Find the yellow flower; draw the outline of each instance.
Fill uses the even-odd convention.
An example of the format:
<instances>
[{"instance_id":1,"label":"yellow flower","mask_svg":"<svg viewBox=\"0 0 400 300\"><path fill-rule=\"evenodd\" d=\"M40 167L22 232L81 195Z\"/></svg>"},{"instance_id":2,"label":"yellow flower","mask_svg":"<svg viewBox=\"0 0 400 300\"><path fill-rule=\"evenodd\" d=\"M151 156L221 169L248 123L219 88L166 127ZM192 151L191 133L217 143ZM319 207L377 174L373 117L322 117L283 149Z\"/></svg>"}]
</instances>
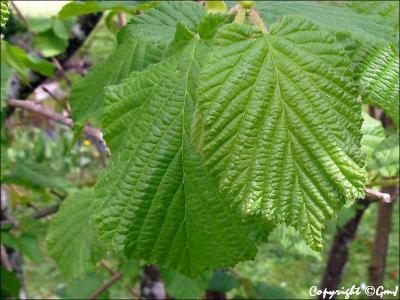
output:
<instances>
[{"instance_id":1,"label":"yellow flower","mask_svg":"<svg viewBox=\"0 0 400 300\"><path fill-rule=\"evenodd\" d=\"M83 141L83 145L86 146L90 146L91 145L91 141L86 139Z\"/></svg>"}]
</instances>

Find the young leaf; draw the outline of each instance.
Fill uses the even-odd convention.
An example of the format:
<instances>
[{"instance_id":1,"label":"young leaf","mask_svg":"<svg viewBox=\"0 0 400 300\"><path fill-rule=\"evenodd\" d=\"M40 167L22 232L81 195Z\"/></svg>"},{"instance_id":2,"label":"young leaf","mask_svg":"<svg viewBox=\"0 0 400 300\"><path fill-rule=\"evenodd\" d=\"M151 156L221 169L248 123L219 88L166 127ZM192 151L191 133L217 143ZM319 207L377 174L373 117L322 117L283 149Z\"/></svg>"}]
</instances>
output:
<instances>
[{"instance_id":1,"label":"young leaf","mask_svg":"<svg viewBox=\"0 0 400 300\"><path fill-rule=\"evenodd\" d=\"M90 269L93 265L94 261L94 256L97 250L97 235L94 227L90 220L94 195L93 189L84 189L67 197L64 201L59 211L56 216L52 221L49 228L47 236L47 247L51 256L57 263L59 267L66 277L71 278L79 276Z\"/></svg>"},{"instance_id":2,"label":"young leaf","mask_svg":"<svg viewBox=\"0 0 400 300\"><path fill-rule=\"evenodd\" d=\"M227 198L232 199L240 206L243 212L249 215L261 215L276 223L284 222L298 229L312 249L321 250L321 232L325 222L346 202L363 196L365 175L362 169L363 157L360 150L361 104L358 100L348 71L350 62L342 49L337 46L335 38L306 20L285 16L278 24L270 28L270 34L265 35L255 27L245 25L231 24L222 27L215 38L220 46L212 52L203 70L199 101L199 123L196 134L200 156L204 159L207 170L217 178L219 189Z\"/></svg>"},{"instance_id":3,"label":"young leaf","mask_svg":"<svg viewBox=\"0 0 400 300\"><path fill-rule=\"evenodd\" d=\"M134 73L119 86L109 87L106 94L109 103L106 110L108 124L104 124L124 134L123 141L118 148L114 148L112 165L97 184L96 191L97 214L96 219L103 239L111 242L112 246L118 249L125 248L126 256L143 258L150 262L165 265L187 275L195 276L205 269L232 265L241 260L254 257L256 249L240 216L219 193L191 144L191 128L196 102L200 71L206 56L210 50L206 42L198 39L183 24L178 25L171 56L156 65L152 65L144 71Z\"/></svg>"}]
</instances>

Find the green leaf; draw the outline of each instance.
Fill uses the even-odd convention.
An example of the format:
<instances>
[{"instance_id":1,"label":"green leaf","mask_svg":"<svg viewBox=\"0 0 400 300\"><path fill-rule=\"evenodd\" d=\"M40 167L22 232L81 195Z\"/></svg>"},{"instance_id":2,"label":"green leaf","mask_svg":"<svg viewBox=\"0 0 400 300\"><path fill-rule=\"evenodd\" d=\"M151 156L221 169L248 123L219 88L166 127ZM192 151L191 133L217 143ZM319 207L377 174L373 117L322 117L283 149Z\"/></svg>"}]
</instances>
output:
<instances>
[{"instance_id":1,"label":"green leaf","mask_svg":"<svg viewBox=\"0 0 400 300\"><path fill-rule=\"evenodd\" d=\"M64 20L70 17L93 13L106 11L109 10L113 10L122 12L133 13L137 7L139 1L87 1L83 2L79 1L74 1L65 5L61 10L58 15L61 20Z\"/></svg>"},{"instance_id":2,"label":"green leaf","mask_svg":"<svg viewBox=\"0 0 400 300\"><path fill-rule=\"evenodd\" d=\"M250 238L247 227L241 217L218 192L213 179L209 177L201 161L195 152L191 142L191 128L196 104L200 70L210 49L207 43L195 37L190 42L175 44L173 54L158 64L150 66L142 72L135 72L120 85L108 87L106 92L107 106L105 112L104 125L107 143L116 145L115 138L110 132L119 133L122 144L111 149L113 157L112 164L96 185L96 218L102 238L110 243L113 248L124 250L128 257L145 258L147 262L161 264L187 275L196 276L206 269L210 269L220 266L230 266L241 260L254 257L256 249ZM179 24L176 36L188 37L190 34L185 26Z\"/></svg>"},{"instance_id":3,"label":"green leaf","mask_svg":"<svg viewBox=\"0 0 400 300\"><path fill-rule=\"evenodd\" d=\"M67 27L63 22L57 19L54 20L53 28L52 26L55 35L59 38L61 39L68 40L69 36L68 28Z\"/></svg>"},{"instance_id":4,"label":"green leaf","mask_svg":"<svg viewBox=\"0 0 400 300\"><path fill-rule=\"evenodd\" d=\"M385 138L378 146L373 153L372 158L370 162L367 161L367 167L378 171L381 176L385 177L398 176L399 174L399 138L398 133L392 133Z\"/></svg>"},{"instance_id":5,"label":"green leaf","mask_svg":"<svg viewBox=\"0 0 400 300\"><path fill-rule=\"evenodd\" d=\"M159 7L150 10L144 14L134 17L120 33L119 39L128 39L126 38L144 40L158 44L162 47L166 47L173 40L175 33L176 25L179 21L186 26L189 30L196 32L201 18L205 15L205 11L203 7L195 2L179 1L171 1L169 2L161 2Z\"/></svg>"},{"instance_id":6,"label":"green leaf","mask_svg":"<svg viewBox=\"0 0 400 300\"><path fill-rule=\"evenodd\" d=\"M374 15L378 15L382 17L390 23L392 23L393 29L394 27L397 31L399 27L399 1L347 1L345 5L359 13L363 14Z\"/></svg>"},{"instance_id":7,"label":"green leaf","mask_svg":"<svg viewBox=\"0 0 400 300\"><path fill-rule=\"evenodd\" d=\"M5 117L4 118L5 112L4 110L2 113L1 111L1 119L0 140L0 182L3 183L4 179L8 174L9 168L9 161L7 149L8 149L8 140L5 127L3 126Z\"/></svg>"},{"instance_id":8,"label":"green leaf","mask_svg":"<svg viewBox=\"0 0 400 300\"><path fill-rule=\"evenodd\" d=\"M221 292L226 293L233 289L238 287L240 284L240 280L236 276L231 273L227 271L220 270L216 270L213 274L209 281L208 286L208 290L217 291Z\"/></svg>"},{"instance_id":9,"label":"green leaf","mask_svg":"<svg viewBox=\"0 0 400 300\"><path fill-rule=\"evenodd\" d=\"M53 18L48 18L50 17L45 18L43 17L40 17L36 18L29 18L28 21L28 27L29 31L31 31L35 33L39 33L44 32L52 28L53 24Z\"/></svg>"},{"instance_id":10,"label":"green leaf","mask_svg":"<svg viewBox=\"0 0 400 300\"><path fill-rule=\"evenodd\" d=\"M126 261L121 265L120 270L123 274L123 278L125 283L130 284L134 284L136 283L138 278L142 271L142 268L138 260L132 259Z\"/></svg>"},{"instance_id":11,"label":"green leaf","mask_svg":"<svg viewBox=\"0 0 400 300\"><path fill-rule=\"evenodd\" d=\"M362 41L369 43L374 42L386 44L388 40L395 40L396 36L396 31L383 17L375 15L367 15L358 13L348 7L329 5L314 1L260 1L256 5L267 24L272 24L284 16L288 15L301 17L313 22L322 29L336 33L339 32L349 32L353 38Z\"/></svg>"},{"instance_id":12,"label":"green leaf","mask_svg":"<svg viewBox=\"0 0 400 300\"><path fill-rule=\"evenodd\" d=\"M228 24L234 21L234 14L211 14L203 18L200 22L198 31L201 38L204 39L209 39L213 38L218 28L225 24Z\"/></svg>"},{"instance_id":13,"label":"green leaf","mask_svg":"<svg viewBox=\"0 0 400 300\"><path fill-rule=\"evenodd\" d=\"M59 31L57 35L53 30L49 30L42 33L39 33L35 41L35 48L40 50L42 54L46 57L56 56L57 55L64 52L65 50L68 46L68 42L66 39L58 37Z\"/></svg>"},{"instance_id":14,"label":"green leaf","mask_svg":"<svg viewBox=\"0 0 400 300\"><path fill-rule=\"evenodd\" d=\"M25 256L31 260L35 262L39 262L43 260L43 257L40 248L39 241L37 237L30 233L23 232L20 236L16 236L6 233L2 233L2 243L5 245L15 249L21 252Z\"/></svg>"},{"instance_id":15,"label":"green leaf","mask_svg":"<svg viewBox=\"0 0 400 300\"><path fill-rule=\"evenodd\" d=\"M363 135L361 142L361 150L365 153L366 157L366 164L367 170L370 170L369 166L373 163L373 155L376 148L383 142L385 138L385 134L384 129L381 122L371 117L367 113L363 113L364 122L362 126L361 131Z\"/></svg>"},{"instance_id":16,"label":"green leaf","mask_svg":"<svg viewBox=\"0 0 400 300\"><path fill-rule=\"evenodd\" d=\"M16 299L18 296L20 287L20 283L16 273L7 271L2 265L0 271L1 273L1 277L0 275L1 281L1 299L9 299L11 295L11 297ZM3 0L1 3L2 3L3 6Z\"/></svg>"},{"instance_id":17,"label":"green leaf","mask_svg":"<svg viewBox=\"0 0 400 300\"><path fill-rule=\"evenodd\" d=\"M8 67L5 63L1 62L0 69L1 73L1 77L0 104L0 113L4 111L3 110L6 106L6 101L8 97L8 87L9 83L12 73L12 69Z\"/></svg>"},{"instance_id":18,"label":"green leaf","mask_svg":"<svg viewBox=\"0 0 400 300\"><path fill-rule=\"evenodd\" d=\"M71 92L70 99L72 110L72 117L74 121L80 124L85 124L89 118L96 126L100 115L103 111L104 95L104 88L108 85L118 84L133 71L141 71L149 65L158 62L164 54L163 50L174 38L176 24L180 21L190 28L196 30L200 22L200 17L205 14L204 9L199 5L195 3L163 2L159 7L152 9L141 15L134 17L127 26L122 29L119 35L120 46L110 56L104 64L98 66L74 86Z\"/></svg>"},{"instance_id":19,"label":"green leaf","mask_svg":"<svg viewBox=\"0 0 400 300\"><path fill-rule=\"evenodd\" d=\"M10 172L4 178L4 182L11 183L35 189L46 188L53 188L65 191L71 185L65 178L64 172L58 171L51 168L48 164L42 163L38 163L30 161L17 161L15 165L10 168Z\"/></svg>"},{"instance_id":20,"label":"green leaf","mask_svg":"<svg viewBox=\"0 0 400 300\"><path fill-rule=\"evenodd\" d=\"M224 26L215 37L219 47L212 52L203 71L199 101L200 105L196 132L199 151L208 171L217 178L218 189L229 199L233 199L246 215L260 215L275 223L283 222L299 230L311 248L315 250L321 250L321 232L325 223L347 202L363 196L365 173L362 169L363 156L360 150L361 104L357 97L349 70L351 65L343 49L339 48L334 37L306 20L292 17L283 17L279 23L270 28L270 34L264 34L257 28L245 25L231 24Z\"/></svg>"},{"instance_id":21,"label":"green leaf","mask_svg":"<svg viewBox=\"0 0 400 300\"><path fill-rule=\"evenodd\" d=\"M160 271L162 279L168 294L176 299L199 299L204 293L207 286L208 281L210 277L210 272L206 272L200 275L198 278L194 279L181 274L172 270L165 269L161 269Z\"/></svg>"},{"instance_id":22,"label":"green leaf","mask_svg":"<svg viewBox=\"0 0 400 300\"><path fill-rule=\"evenodd\" d=\"M32 70L41 74L48 77L52 77L55 71L55 66L51 63L46 60L31 56L26 54L24 50L16 46L12 46L3 40L1 43L1 50L2 62L4 62L13 69L14 69L24 82L28 82L29 76L29 70Z\"/></svg>"},{"instance_id":23,"label":"green leaf","mask_svg":"<svg viewBox=\"0 0 400 300\"><path fill-rule=\"evenodd\" d=\"M65 276L69 278L76 277L91 269L95 261L94 257L98 249L97 240L97 236L95 228L90 220L94 195L93 189L84 189L67 197L64 201L58 212L50 225L47 236L47 246L50 256L54 259Z\"/></svg>"},{"instance_id":24,"label":"green leaf","mask_svg":"<svg viewBox=\"0 0 400 300\"><path fill-rule=\"evenodd\" d=\"M118 47L107 59L104 63L96 67L86 76L79 81L74 85L70 95L70 102L72 109L72 119L79 124L84 124L89 119L94 120L94 124L98 124L98 119L103 110L104 102L104 88L105 86L119 83L130 73L134 70L141 70L153 63L158 62L162 55L162 53L160 49L148 43L141 41L135 41L127 40L118 46Z\"/></svg>"},{"instance_id":25,"label":"green leaf","mask_svg":"<svg viewBox=\"0 0 400 300\"><path fill-rule=\"evenodd\" d=\"M359 82L363 98L363 102L367 104L374 105L382 109L386 114L392 118L393 122L398 129L399 125L399 58L392 46L379 47L371 45L365 45L358 48L352 58L356 66L355 69L355 79Z\"/></svg>"},{"instance_id":26,"label":"green leaf","mask_svg":"<svg viewBox=\"0 0 400 300\"><path fill-rule=\"evenodd\" d=\"M64 299L89 299L92 294L102 285L105 279L96 273L90 272L81 278L77 278L72 280L69 284L67 290L66 290ZM109 299L109 290L105 290L99 297L98 299Z\"/></svg>"}]
</instances>

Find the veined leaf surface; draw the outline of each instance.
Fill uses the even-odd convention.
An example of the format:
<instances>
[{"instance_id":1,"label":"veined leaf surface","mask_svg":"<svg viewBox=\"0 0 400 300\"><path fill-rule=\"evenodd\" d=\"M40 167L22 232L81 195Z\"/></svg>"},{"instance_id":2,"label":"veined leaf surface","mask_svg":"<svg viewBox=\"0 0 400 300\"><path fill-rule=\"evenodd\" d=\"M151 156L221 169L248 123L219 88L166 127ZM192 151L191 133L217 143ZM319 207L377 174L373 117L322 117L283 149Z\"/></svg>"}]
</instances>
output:
<instances>
[{"instance_id":1,"label":"veined leaf surface","mask_svg":"<svg viewBox=\"0 0 400 300\"><path fill-rule=\"evenodd\" d=\"M257 3L257 7L260 11L260 13L267 24L272 24L277 21L283 16L294 16L301 17L314 23L324 30L335 33L342 32L349 32L354 39L369 43L379 43L383 45L389 40L396 40L396 31L391 22L379 15L365 14L358 13L350 8L326 4L315 1L261 1Z\"/></svg>"},{"instance_id":2,"label":"veined leaf surface","mask_svg":"<svg viewBox=\"0 0 400 300\"><path fill-rule=\"evenodd\" d=\"M281 22L270 29L270 33L265 35L255 27L233 24L222 27L215 38L219 46L210 56L203 70L199 101L199 123L196 130L199 152L204 160L208 171L218 179L219 190L230 199L234 199L244 213L251 215L261 215L277 223L284 222L299 229L312 249L321 249L321 231L325 222L346 202L363 196L365 175L362 169L363 157L360 150L361 104L353 87L349 70L350 62L342 49L337 46L335 38L306 20L285 16Z\"/></svg>"},{"instance_id":3,"label":"veined leaf surface","mask_svg":"<svg viewBox=\"0 0 400 300\"><path fill-rule=\"evenodd\" d=\"M91 223L92 206L94 198L94 193L93 189L85 189L76 192L65 199L65 201L61 206L56 216L50 225L47 236L47 246L50 254L55 260L66 277L73 278L81 275L93 267L96 254L99 249L96 245L97 234L93 223Z\"/></svg>"},{"instance_id":4,"label":"veined leaf surface","mask_svg":"<svg viewBox=\"0 0 400 300\"><path fill-rule=\"evenodd\" d=\"M353 56L354 61L356 66L355 71L355 78L359 83L364 103L374 105L384 110L392 119L394 124L398 129L399 123L399 57L393 47L389 45L384 47L373 46L371 45L366 46L364 45L357 50Z\"/></svg>"},{"instance_id":5,"label":"veined leaf surface","mask_svg":"<svg viewBox=\"0 0 400 300\"><path fill-rule=\"evenodd\" d=\"M96 125L103 111L104 101L104 88L109 85L118 84L133 71L141 71L149 65L160 61L164 54L163 50L173 39L177 22L181 22L191 29L196 29L200 22L200 18L205 14L204 9L200 5L195 3L175 2L162 2L159 6L148 11L141 15L135 17L120 32L118 38L120 43L117 48L104 63L94 69L74 86L71 92L70 101L72 109L72 119L82 125L90 119Z\"/></svg>"},{"instance_id":6,"label":"veined leaf surface","mask_svg":"<svg viewBox=\"0 0 400 300\"><path fill-rule=\"evenodd\" d=\"M191 132L193 116L197 99L200 71L206 56L210 50L207 42L198 38L183 25L179 24L172 47L171 55L160 63L149 67L144 71L131 74L121 85L107 88L107 104L104 126L108 132L121 132L123 143L110 142L113 159L112 165L97 185L97 219L101 236L117 248L123 248L128 256L143 258L150 262L165 265L185 274L192 275L200 274L204 269L233 265L238 261L254 257L256 248L247 229L249 228L225 198L221 196L191 144ZM109 134L111 138L115 141L115 135Z\"/></svg>"}]
</instances>

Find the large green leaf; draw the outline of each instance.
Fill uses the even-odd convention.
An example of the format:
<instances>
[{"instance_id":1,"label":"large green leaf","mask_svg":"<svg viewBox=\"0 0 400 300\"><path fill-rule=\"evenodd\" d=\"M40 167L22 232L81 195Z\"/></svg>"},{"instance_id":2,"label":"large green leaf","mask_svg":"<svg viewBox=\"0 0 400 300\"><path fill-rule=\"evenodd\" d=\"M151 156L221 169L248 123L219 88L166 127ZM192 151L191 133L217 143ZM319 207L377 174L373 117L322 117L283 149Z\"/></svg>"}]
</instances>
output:
<instances>
[{"instance_id":1,"label":"large green leaf","mask_svg":"<svg viewBox=\"0 0 400 300\"><path fill-rule=\"evenodd\" d=\"M102 238L107 241L116 249L124 249L127 256L143 258L150 262L168 266L184 274L193 275L199 274L205 269L232 265L240 260L252 258L255 254L256 250L245 225L238 214L220 194L196 153L191 143L192 119L196 103L200 71L206 56L210 50L207 42L199 39L182 24L179 24L169 57L139 73L134 73L119 86L109 87L107 91L106 125L124 134L123 141L119 147L112 148L113 158L111 167L99 181L96 190L97 213L96 218Z\"/></svg>"},{"instance_id":2,"label":"large green leaf","mask_svg":"<svg viewBox=\"0 0 400 300\"><path fill-rule=\"evenodd\" d=\"M384 110L386 114L390 116L398 129L399 123L399 57L397 51L391 46L380 47L369 45L359 46L352 59L355 63L355 78L359 83L363 97L363 103L374 105Z\"/></svg>"},{"instance_id":3,"label":"large green leaf","mask_svg":"<svg viewBox=\"0 0 400 300\"><path fill-rule=\"evenodd\" d=\"M89 118L96 123L103 110L104 100L104 87L110 85L118 83L134 70L141 70L151 64L158 61L161 56L161 50L151 44L141 41L136 41L126 40L108 57L104 64L99 65L94 69L85 77L80 80L72 89L70 97L70 102L72 109L72 118L79 123L85 123Z\"/></svg>"},{"instance_id":4,"label":"large green leaf","mask_svg":"<svg viewBox=\"0 0 400 300\"><path fill-rule=\"evenodd\" d=\"M212 52L203 71L200 92L197 137L199 151L208 171L217 178L219 190L230 199L234 199L245 215L263 215L268 220L292 225L299 230L313 249L321 249L321 231L326 221L346 202L363 196L365 175L362 169L363 157L360 150L361 104L353 87L351 74L348 70L351 64L343 49L339 48L334 37L305 20L292 17L285 17L265 35L257 28L245 25L229 24L222 28L215 38L219 46Z\"/></svg>"},{"instance_id":5,"label":"large green leaf","mask_svg":"<svg viewBox=\"0 0 400 300\"><path fill-rule=\"evenodd\" d=\"M399 1L347 1L345 5L359 13L363 14L374 15L378 15L382 17L386 20L392 25L394 29L398 30L399 26Z\"/></svg>"},{"instance_id":6,"label":"large green leaf","mask_svg":"<svg viewBox=\"0 0 400 300\"><path fill-rule=\"evenodd\" d=\"M111 54L104 64L98 66L94 69L74 86L71 92L70 101L72 109L72 117L75 122L83 124L90 119L96 124L100 115L103 111L104 95L104 87L120 83L127 75L133 71L141 71L149 65L157 62L163 57L163 49L173 40L176 25L179 20L190 28L197 29L200 21L200 17L204 14L204 9L199 5L195 3L165 2L143 14L135 17L131 20L129 24L122 29L119 35L120 44L113 54Z\"/></svg>"},{"instance_id":7,"label":"large green leaf","mask_svg":"<svg viewBox=\"0 0 400 300\"><path fill-rule=\"evenodd\" d=\"M363 113L364 122L361 129L363 136L361 142L361 150L365 153L366 157L366 166L368 171L368 167L373 160L373 155L376 148L383 142L385 138L385 134L384 129L381 122L371 117L367 113Z\"/></svg>"},{"instance_id":8,"label":"large green leaf","mask_svg":"<svg viewBox=\"0 0 400 300\"><path fill-rule=\"evenodd\" d=\"M96 241L97 234L95 228L90 220L94 195L93 189L84 189L67 197L64 201L56 216L52 221L48 230L47 239L47 246L50 256L54 259L65 276L71 278L79 276L90 269L93 265L96 256L98 252L97 239Z\"/></svg>"},{"instance_id":9,"label":"large green leaf","mask_svg":"<svg viewBox=\"0 0 400 300\"><path fill-rule=\"evenodd\" d=\"M376 42L386 44L388 40L394 40L396 37L396 31L391 24L382 17L378 15L371 15L358 13L349 8L341 6L328 5L324 3L313 1L261 1L257 3L257 7L267 24L272 24L277 21L280 17L289 15L302 17L316 24L325 30L331 31L335 33L340 32L347 32L351 33L352 37L358 40L366 42Z\"/></svg>"}]
</instances>

